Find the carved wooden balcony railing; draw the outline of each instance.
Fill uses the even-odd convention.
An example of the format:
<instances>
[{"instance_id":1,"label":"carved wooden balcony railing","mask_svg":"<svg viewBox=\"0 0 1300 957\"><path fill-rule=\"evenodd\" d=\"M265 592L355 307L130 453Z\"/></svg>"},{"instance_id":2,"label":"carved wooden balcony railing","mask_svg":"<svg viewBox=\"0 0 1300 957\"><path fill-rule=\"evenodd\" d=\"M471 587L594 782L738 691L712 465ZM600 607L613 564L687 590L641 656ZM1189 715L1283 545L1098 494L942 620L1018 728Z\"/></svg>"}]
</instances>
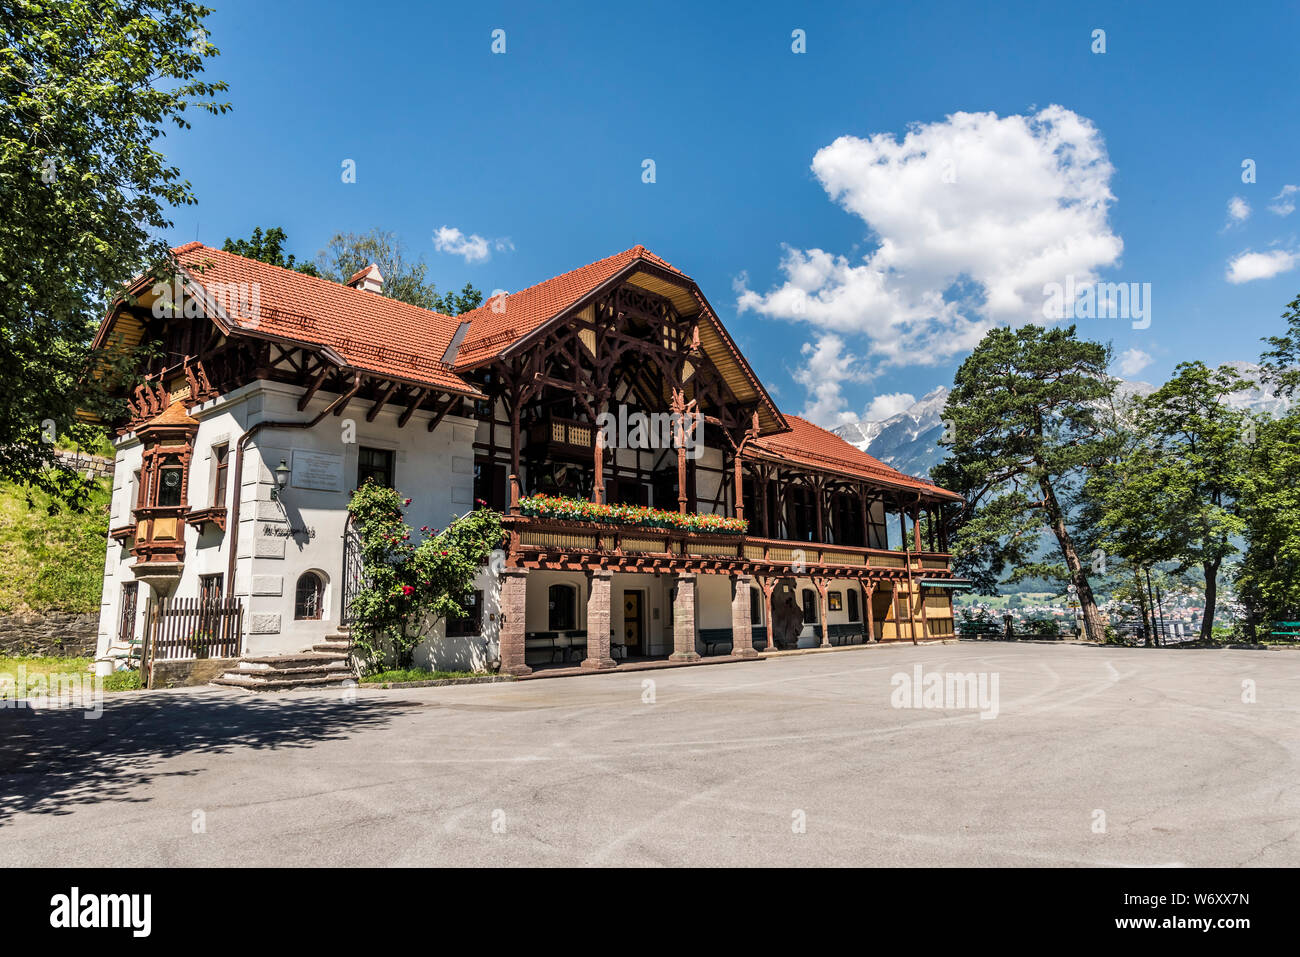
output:
<instances>
[{"instance_id":1,"label":"carved wooden balcony railing","mask_svg":"<svg viewBox=\"0 0 1300 957\"><path fill-rule=\"evenodd\" d=\"M951 578L950 555L943 553L910 552L764 538L747 535L695 533L681 530L595 523L507 515L502 522L510 534L509 564L525 567L580 570L596 567L630 571L703 572L845 578L906 579L910 574L936 578Z\"/></svg>"},{"instance_id":2,"label":"carved wooden balcony railing","mask_svg":"<svg viewBox=\"0 0 1300 957\"><path fill-rule=\"evenodd\" d=\"M590 457L594 451L596 430L592 423L552 416L532 425L528 433L529 445L536 447L544 447L549 454L561 453L578 454L584 457Z\"/></svg>"}]
</instances>

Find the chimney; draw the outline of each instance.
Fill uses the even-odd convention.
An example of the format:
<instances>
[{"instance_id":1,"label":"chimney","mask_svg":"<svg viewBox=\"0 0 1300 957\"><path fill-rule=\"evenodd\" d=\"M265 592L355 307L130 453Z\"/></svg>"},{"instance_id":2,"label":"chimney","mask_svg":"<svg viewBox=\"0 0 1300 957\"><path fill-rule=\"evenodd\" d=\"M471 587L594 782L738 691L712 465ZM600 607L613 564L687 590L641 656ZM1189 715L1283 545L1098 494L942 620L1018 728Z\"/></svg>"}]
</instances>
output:
<instances>
[{"instance_id":1,"label":"chimney","mask_svg":"<svg viewBox=\"0 0 1300 957\"><path fill-rule=\"evenodd\" d=\"M383 289L383 278L377 265L373 263L353 275L345 284L355 289L381 294Z\"/></svg>"}]
</instances>

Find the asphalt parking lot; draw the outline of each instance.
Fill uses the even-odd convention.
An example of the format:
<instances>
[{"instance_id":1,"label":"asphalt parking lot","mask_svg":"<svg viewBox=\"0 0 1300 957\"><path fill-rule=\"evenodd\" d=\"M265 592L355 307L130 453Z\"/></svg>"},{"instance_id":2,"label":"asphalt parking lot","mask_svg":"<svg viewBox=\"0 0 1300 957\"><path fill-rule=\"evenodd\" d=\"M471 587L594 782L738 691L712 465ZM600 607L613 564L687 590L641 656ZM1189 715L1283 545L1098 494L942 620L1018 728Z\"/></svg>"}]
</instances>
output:
<instances>
[{"instance_id":1,"label":"asphalt parking lot","mask_svg":"<svg viewBox=\"0 0 1300 957\"><path fill-rule=\"evenodd\" d=\"M679 865L1300 865L1300 653L1141 649L965 642L947 645L872 647L738 664L488 685L255 696L218 688L112 695L98 721L75 711L0 710L0 862L6 865ZM914 694L897 676L915 677L983 674L986 705Z\"/></svg>"}]
</instances>

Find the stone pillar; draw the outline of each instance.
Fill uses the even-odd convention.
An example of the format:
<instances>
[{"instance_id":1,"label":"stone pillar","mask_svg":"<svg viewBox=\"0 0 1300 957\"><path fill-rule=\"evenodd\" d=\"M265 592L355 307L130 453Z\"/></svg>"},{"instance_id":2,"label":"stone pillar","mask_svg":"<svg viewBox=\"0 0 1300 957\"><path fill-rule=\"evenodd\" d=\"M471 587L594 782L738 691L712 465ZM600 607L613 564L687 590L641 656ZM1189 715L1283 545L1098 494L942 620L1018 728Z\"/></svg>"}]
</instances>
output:
<instances>
[{"instance_id":1,"label":"stone pillar","mask_svg":"<svg viewBox=\"0 0 1300 957\"><path fill-rule=\"evenodd\" d=\"M744 658L759 657L753 645L750 597L751 578L747 575L735 575L733 579L735 590L732 603L732 629L733 633L732 654Z\"/></svg>"},{"instance_id":2,"label":"stone pillar","mask_svg":"<svg viewBox=\"0 0 1300 957\"><path fill-rule=\"evenodd\" d=\"M669 657L671 661L696 661L700 657L696 650L696 576L691 574L679 574L677 580L677 590L673 608L673 629L674 651Z\"/></svg>"},{"instance_id":3,"label":"stone pillar","mask_svg":"<svg viewBox=\"0 0 1300 957\"><path fill-rule=\"evenodd\" d=\"M611 655L611 586L612 572L602 569L591 572L587 612L587 656L581 663L582 669L599 670L614 668L616 664Z\"/></svg>"},{"instance_id":4,"label":"stone pillar","mask_svg":"<svg viewBox=\"0 0 1300 957\"><path fill-rule=\"evenodd\" d=\"M532 670L525 662L525 631L527 576L527 568L506 568L501 571L500 625L499 633L501 673L519 676L530 674Z\"/></svg>"}]
</instances>

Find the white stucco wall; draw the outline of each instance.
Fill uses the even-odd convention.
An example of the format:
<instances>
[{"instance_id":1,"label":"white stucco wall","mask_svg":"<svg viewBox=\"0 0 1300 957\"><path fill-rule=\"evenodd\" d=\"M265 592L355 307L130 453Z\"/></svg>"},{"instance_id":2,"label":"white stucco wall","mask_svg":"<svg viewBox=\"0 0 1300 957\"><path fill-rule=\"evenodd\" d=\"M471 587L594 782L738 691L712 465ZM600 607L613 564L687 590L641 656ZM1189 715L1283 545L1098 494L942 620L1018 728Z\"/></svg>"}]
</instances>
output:
<instances>
[{"instance_id":1,"label":"white stucco wall","mask_svg":"<svg viewBox=\"0 0 1300 957\"><path fill-rule=\"evenodd\" d=\"M394 484L399 492L413 500L406 514L410 526L440 528L473 507L473 457L474 421L447 415L432 434L427 431L428 413L416 413L403 428L397 428L398 408L388 407L367 423L368 403L355 403L340 416L328 416L310 430L265 427L247 447L243 470L234 595L245 599L245 653L252 655L297 653L337 632L341 612L343 544L347 501L356 486L358 451L362 446L394 450ZM310 421L336 397L316 396L303 413L296 410L301 388L258 381L190 411L200 424L189 478L188 503L193 508L207 507L213 500L213 446L229 442L232 452L226 481L234 483L236 443L248 428L261 421ZM484 590L484 635L477 640L431 641L417 653L419 662L450 668L480 667L496 654L496 618L498 598L495 576L484 570L475 586ZM204 534L185 528L186 561L174 595L197 596L200 575L226 573L232 528L223 531L210 526ZM116 634L123 582L132 581L130 551L111 541L107 547L99 642L101 655ZM130 523L131 474L140 466L141 447L132 434L117 441L111 527ZM321 620L294 620L295 587L300 574L314 570L325 580L325 601ZM311 488L305 470L308 455L337 456L338 489ZM273 472L283 458L295 473L279 500L272 500ZM140 614L152 592L140 584ZM226 500L228 513L236 491L228 487ZM440 622L433 636L440 639L446 627Z\"/></svg>"}]
</instances>

